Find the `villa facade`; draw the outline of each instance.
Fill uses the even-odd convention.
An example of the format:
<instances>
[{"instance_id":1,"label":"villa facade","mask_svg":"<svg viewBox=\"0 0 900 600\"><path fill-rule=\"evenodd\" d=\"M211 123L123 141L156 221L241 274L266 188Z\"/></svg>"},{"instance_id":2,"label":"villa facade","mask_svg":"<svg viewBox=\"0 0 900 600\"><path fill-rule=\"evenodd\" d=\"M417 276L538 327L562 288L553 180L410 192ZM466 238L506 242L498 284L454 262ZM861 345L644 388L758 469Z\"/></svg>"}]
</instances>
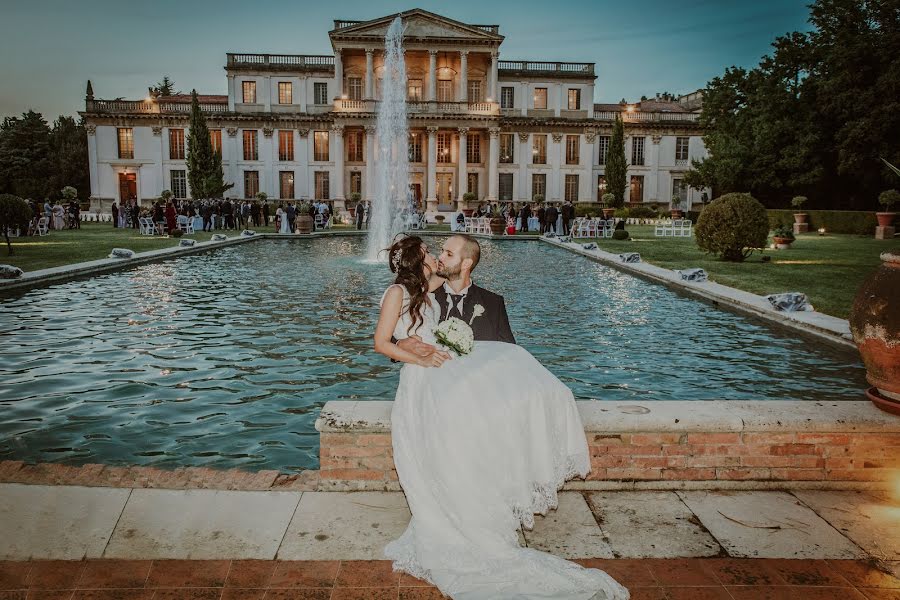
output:
<instances>
[{"instance_id":1,"label":"villa facade","mask_svg":"<svg viewBox=\"0 0 900 600\"><path fill-rule=\"evenodd\" d=\"M688 189L682 178L692 159L706 156L698 120L700 99L696 93L676 99L609 105L593 103L596 81L594 63L540 62L499 59L503 39L497 25L468 25L419 9L403 13L410 133L410 190L422 209L431 213L459 209L464 192L474 192L480 201L523 202L540 195L548 201L598 202L605 191L604 169L614 118L619 113L625 122L630 202L668 204L675 194L685 199L684 209L701 201L702 190ZM262 191L271 199L321 199L331 201L337 211L355 194L372 201L375 176L375 124L383 65L384 38L394 15L369 21L336 21L329 35L334 52L331 56L255 54L226 54L227 95L200 96L215 148L221 151L226 180L235 184L226 196L247 199ZM167 188L178 197L189 197L186 162L190 96L158 96L136 101L95 99L89 85L84 113L88 135L93 206L107 208L112 201L134 198L145 203L157 198Z\"/></svg>"}]
</instances>

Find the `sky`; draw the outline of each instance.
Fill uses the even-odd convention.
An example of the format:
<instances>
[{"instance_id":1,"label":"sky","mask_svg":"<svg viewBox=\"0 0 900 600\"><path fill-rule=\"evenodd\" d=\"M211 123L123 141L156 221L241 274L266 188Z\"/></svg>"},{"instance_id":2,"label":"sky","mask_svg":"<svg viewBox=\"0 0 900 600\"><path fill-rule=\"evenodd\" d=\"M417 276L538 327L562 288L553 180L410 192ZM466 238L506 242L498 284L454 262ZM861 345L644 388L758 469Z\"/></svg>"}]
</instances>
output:
<instances>
[{"instance_id":1,"label":"sky","mask_svg":"<svg viewBox=\"0 0 900 600\"><path fill-rule=\"evenodd\" d=\"M596 63L595 102L631 101L660 92L687 93L702 87L729 66L755 67L776 37L795 30L809 31L807 0L670 0L610 1L457 0L453 3L421 0L414 4L363 0L328 2L256 0L3 0L0 21L0 117L18 115L30 108L42 113L48 121L83 110L86 81L91 79L96 98L146 98L147 88L169 75L178 91L226 94L225 61L227 52L303 54L332 54L328 34L334 19L367 20L419 7L467 23L498 24L505 39L500 48L501 60L546 60Z\"/></svg>"}]
</instances>

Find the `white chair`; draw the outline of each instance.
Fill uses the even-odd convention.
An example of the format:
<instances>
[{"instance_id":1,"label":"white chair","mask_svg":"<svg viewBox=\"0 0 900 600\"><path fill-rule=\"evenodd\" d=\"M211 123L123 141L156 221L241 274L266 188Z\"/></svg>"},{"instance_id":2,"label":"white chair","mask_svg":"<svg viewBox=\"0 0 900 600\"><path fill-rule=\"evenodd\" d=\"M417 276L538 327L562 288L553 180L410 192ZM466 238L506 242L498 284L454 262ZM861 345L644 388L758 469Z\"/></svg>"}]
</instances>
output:
<instances>
[{"instance_id":1,"label":"white chair","mask_svg":"<svg viewBox=\"0 0 900 600\"><path fill-rule=\"evenodd\" d=\"M424 231L427 227L427 221L426 216L423 212L420 216L419 221L419 229Z\"/></svg>"},{"instance_id":2,"label":"white chair","mask_svg":"<svg viewBox=\"0 0 900 600\"><path fill-rule=\"evenodd\" d=\"M318 213L316 213L314 217L314 220L316 229L320 229L324 228L324 219L322 214Z\"/></svg>"},{"instance_id":3,"label":"white chair","mask_svg":"<svg viewBox=\"0 0 900 600\"><path fill-rule=\"evenodd\" d=\"M151 218L147 217L139 217L139 231L140 235L156 235L156 228Z\"/></svg>"},{"instance_id":4,"label":"white chair","mask_svg":"<svg viewBox=\"0 0 900 600\"><path fill-rule=\"evenodd\" d=\"M178 215L177 218L176 228L182 231L186 234L194 234L194 230L192 221L185 215Z\"/></svg>"},{"instance_id":5,"label":"white chair","mask_svg":"<svg viewBox=\"0 0 900 600\"><path fill-rule=\"evenodd\" d=\"M43 236L48 234L48 229L49 217L40 217L38 221L37 227L37 231L39 236Z\"/></svg>"},{"instance_id":6,"label":"white chair","mask_svg":"<svg viewBox=\"0 0 900 600\"><path fill-rule=\"evenodd\" d=\"M688 219L684 219L682 222L682 228L681 233L682 237L692 237L692 221Z\"/></svg>"}]
</instances>

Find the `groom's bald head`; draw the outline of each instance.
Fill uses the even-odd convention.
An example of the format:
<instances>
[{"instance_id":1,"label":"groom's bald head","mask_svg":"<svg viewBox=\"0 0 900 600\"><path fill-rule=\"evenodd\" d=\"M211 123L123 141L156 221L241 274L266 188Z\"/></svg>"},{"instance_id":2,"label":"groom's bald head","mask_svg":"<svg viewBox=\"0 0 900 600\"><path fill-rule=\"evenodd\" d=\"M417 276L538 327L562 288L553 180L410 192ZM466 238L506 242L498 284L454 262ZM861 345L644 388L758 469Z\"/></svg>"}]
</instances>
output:
<instances>
[{"instance_id":1,"label":"groom's bald head","mask_svg":"<svg viewBox=\"0 0 900 600\"><path fill-rule=\"evenodd\" d=\"M457 234L451 237L462 239L462 244L460 248L460 254L462 259L471 259L472 263L469 271L473 271L479 262L481 251L479 242L472 236L465 234Z\"/></svg>"}]
</instances>

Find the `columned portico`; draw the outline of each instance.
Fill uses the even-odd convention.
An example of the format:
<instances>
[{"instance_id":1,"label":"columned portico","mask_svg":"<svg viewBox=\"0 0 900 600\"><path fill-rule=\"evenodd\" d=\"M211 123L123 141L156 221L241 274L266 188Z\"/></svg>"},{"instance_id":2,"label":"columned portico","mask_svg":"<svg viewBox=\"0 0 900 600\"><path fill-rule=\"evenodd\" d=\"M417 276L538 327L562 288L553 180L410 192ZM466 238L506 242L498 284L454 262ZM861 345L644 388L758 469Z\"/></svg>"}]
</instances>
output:
<instances>
[{"instance_id":1,"label":"columned portico","mask_svg":"<svg viewBox=\"0 0 900 600\"><path fill-rule=\"evenodd\" d=\"M433 103L436 99L436 89L437 81L436 76L437 50L429 50L429 61L428 82L427 100Z\"/></svg>"},{"instance_id":2,"label":"columned portico","mask_svg":"<svg viewBox=\"0 0 900 600\"><path fill-rule=\"evenodd\" d=\"M468 127L461 127L457 129L459 133L458 156L458 202L463 203L463 196L467 190L467 141Z\"/></svg>"},{"instance_id":3,"label":"columned portico","mask_svg":"<svg viewBox=\"0 0 900 600\"><path fill-rule=\"evenodd\" d=\"M340 49L336 49L334 55L334 66L336 90L336 98L343 98L344 94L344 85L342 52Z\"/></svg>"},{"instance_id":4,"label":"columned portico","mask_svg":"<svg viewBox=\"0 0 900 600\"><path fill-rule=\"evenodd\" d=\"M372 126L365 127L366 145L366 153L365 157L366 163L366 179L364 184L365 190L364 198L370 201L374 200L375 182L375 147L376 127Z\"/></svg>"},{"instance_id":5,"label":"columned portico","mask_svg":"<svg viewBox=\"0 0 900 600\"><path fill-rule=\"evenodd\" d=\"M489 73L489 78L487 98L489 102L500 102L498 84L498 63L499 61L498 52L491 52L490 57L491 57L491 61Z\"/></svg>"},{"instance_id":6,"label":"columned portico","mask_svg":"<svg viewBox=\"0 0 900 600\"><path fill-rule=\"evenodd\" d=\"M500 128L494 127L489 128L488 180L488 192L486 200L489 202L493 202L497 201L498 195L498 173L499 151L499 140Z\"/></svg>"},{"instance_id":7,"label":"columned portico","mask_svg":"<svg viewBox=\"0 0 900 600\"><path fill-rule=\"evenodd\" d=\"M437 153L436 135L438 130L436 126L427 127L428 146L427 155L427 191L426 206L429 211L436 211L438 206L437 193L437 177L436 173Z\"/></svg>"},{"instance_id":8,"label":"columned portico","mask_svg":"<svg viewBox=\"0 0 900 600\"><path fill-rule=\"evenodd\" d=\"M365 97L368 101L374 98L374 50L370 48L365 49L366 61L365 95Z\"/></svg>"},{"instance_id":9,"label":"columned portico","mask_svg":"<svg viewBox=\"0 0 900 600\"><path fill-rule=\"evenodd\" d=\"M344 200L344 146L343 141L344 127L339 125L334 125L331 130L333 134L334 148L334 163L335 167L334 186L334 193L332 197L335 203L335 209L337 210L339 205L343 210Z\"/></svg>"},{"instance_id":10,"label":"columned portico","mask_svg":"<svg viewBox=\"0 0 900 600\"><path fill-rule=\"evenodd\" d=\"M460 68L459 79L458 102L467 102L468 74L468 51L464 50L460 52Z\"/></svg>"}]
</instances>

